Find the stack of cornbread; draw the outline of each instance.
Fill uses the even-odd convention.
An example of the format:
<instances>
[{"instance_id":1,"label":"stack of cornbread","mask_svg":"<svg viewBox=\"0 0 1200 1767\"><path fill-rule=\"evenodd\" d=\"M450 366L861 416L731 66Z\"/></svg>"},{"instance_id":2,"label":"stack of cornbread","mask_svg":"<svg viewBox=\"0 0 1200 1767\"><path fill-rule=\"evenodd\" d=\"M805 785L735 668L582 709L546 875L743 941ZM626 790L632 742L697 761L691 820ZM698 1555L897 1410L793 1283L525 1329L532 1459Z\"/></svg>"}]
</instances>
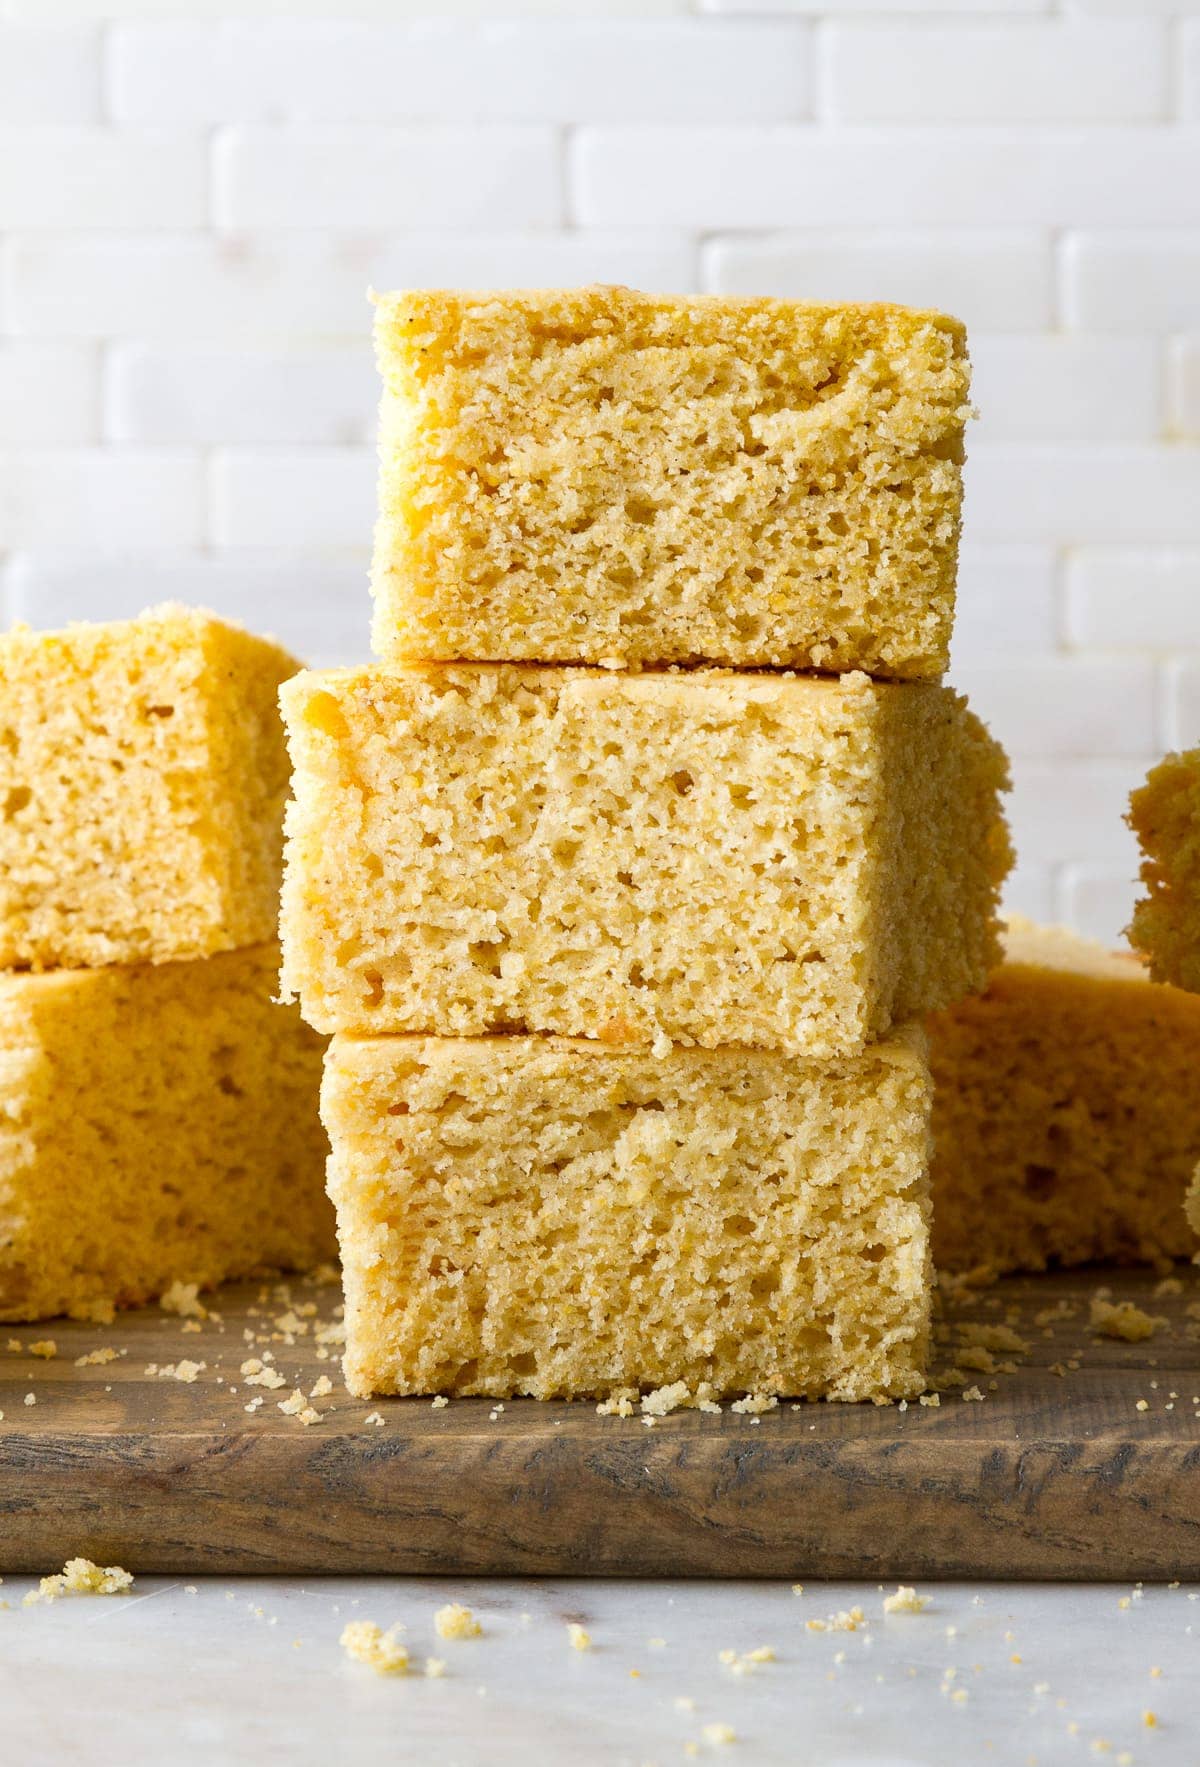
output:
<instances>
[{"instance_id":1,"label":"stack of cornbread","mask_svg":"<svg viewBox=\"0 0 1200 1767\"><path fill-rule=\"evenodd\" d=\"M968 376L962 327L934 313L586 290L506 295L423 293L382 299L376 321L384 390L372 667L297 676L281 692L294 769L283 902L283 982L315 1029L332 1034L322 1096L346 1285L347 1379L353 1392L588 1395L681 1382L698 1398L737 1392L879 1399L921 1391L930 1307L928 1144L931 1086L920 1016L982 986L997 955L996 896L1009 862L1002 754L956 694L940 684L952 620Z\"/></svg>"},{"instance_id":2,"label":"stack of cornbread","mask_svg":"<svg viewBox=\"0 0 1200 1767\"><path fill-rule=\"evenodd\" d=\"M0 637L0 1320L31 1319L63 1312L104 1317L116 1306L159 1296L175 1282L207 1285L260 1266L311 1266L333 1250L333 1219L319 1182L324 1148L316 1106L322 1044L294 1012L272 1003L278 958L275 930L287 762L275 694L296 663L278 647L201 614L164 606L132 622Z\"/></svg>"}]
</instances>

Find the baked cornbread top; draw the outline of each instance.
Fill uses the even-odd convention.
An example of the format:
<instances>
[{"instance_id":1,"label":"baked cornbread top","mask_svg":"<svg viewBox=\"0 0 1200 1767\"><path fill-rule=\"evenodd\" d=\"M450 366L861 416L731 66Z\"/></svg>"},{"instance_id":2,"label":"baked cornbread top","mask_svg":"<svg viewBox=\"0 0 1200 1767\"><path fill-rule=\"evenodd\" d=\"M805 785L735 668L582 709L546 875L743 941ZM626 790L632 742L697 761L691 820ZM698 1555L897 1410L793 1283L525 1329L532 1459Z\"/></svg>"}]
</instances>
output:
<instances>
[{"instance_id":1,"label":"baked cornbread top","mask_svg":"<svg viewBox=\"0 0 1200 1767\"><path fill-rule=\"evenodd\" d=\"M379 508L372 572L374 650L383 661L548 661L650 668L676 662L868 672L889 679L935 679L945 671L952 622L969 372L962 324L944 315L887 304L842 305L744 297L651 295L620 287L502 291L425 290L377 296L376 345L381 377Z\"/></svg>"}]
</instances>

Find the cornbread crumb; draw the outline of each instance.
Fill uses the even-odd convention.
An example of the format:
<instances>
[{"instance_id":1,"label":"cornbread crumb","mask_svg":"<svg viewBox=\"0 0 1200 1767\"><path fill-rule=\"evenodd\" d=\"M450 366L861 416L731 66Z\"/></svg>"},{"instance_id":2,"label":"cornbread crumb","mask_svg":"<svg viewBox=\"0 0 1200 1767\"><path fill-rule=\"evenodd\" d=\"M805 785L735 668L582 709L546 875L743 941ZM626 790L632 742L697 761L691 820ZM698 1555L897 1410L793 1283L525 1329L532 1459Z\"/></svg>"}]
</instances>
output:
<instances>
[{"instance_id":1,"label":"cornbread crumb","mask_svg":"<svg viewBox=\"0 0 1200 1767\"><path fill-rule=\"evenodd\" d=\"M177 1278L160 1297L158 1304L161 1311L200 1321L208 1318L208 1308L198 1299L199 1287L198 1283L186 1283Z\"/></svg>"},{"instance_id":2,"label":"cornbread crumb","mask_svg":"<svg viewBox=\"0 0 1200 1767\"><path fill-rule=\"evenodd\" d=\"M1148 1709L1142 1712L1142 1722L1144 1727L1152 1729L1158 1727L1158 1719L1157 1714L1152 1710Z\"/></svg>"},{"instance_id":3,"label":"cornbread crumb","mask_svg":"<svg viewBox=\"0 0 1200 1767\"><path fill-rule=\"evenodd\" d=\"M54 1339L44 1339L32 1342L29 1346L29 1350L32 1355L44 1359L53 1359L57 1354L57 1345Z\"/></svg>"},{"instance_id":4,"label":"cornbread crumb","mask_svg":"<svg viewBox=\"0 0 1200 1767\"><path fill-rule=\"evenodd\" d=\"M944 670L952 613L969 374L961 325L939 314L883 305L838 306L722 296L659 296L614 286L480 294L458 291L401 292L379 297L374 335L385 392L381 409L379 511L372 575L374 651L381 656L595 661L612 667L698 660L836 670L859 666L885 676L937 676Z\"/></svg>"},{"instance_id":5,"label":"cornbread crumb","mask_svg":"<svg viewBox=\"0 0 1200 1767\"><path fill-rule=\"evenodd\" d=\"M918 1396L918 1402L921 1406L929 1408L940 1408L941 1400L940 1394L935 1393L925 1393Z\"/></svg>"},{"instance_id":6,"label":"cornbread crumb","mask_svg":"<svg viewBox=\"0 0 1200 1767\"><path fill-rule=\"evenodd\" d=\"M178 1363L164 1365L157 1369L158 1378L172 1378L182 1383L191 1384L195 1382L199 1374L207 1369L207 1362L182 1359Z\"/></svg>"},{"instance_id":7,"label":"cornbread crumb","mask_svg":"<svg viewBox=\"0 0 1200 1767\"><path fill-rule=\"evenodd\" d=\"M627 1418L634 1414L635 1408L636 1389L624 1389L597 1403L596 1409L597 1414L607 1416L614 1415Z\"/></svg>"},{"instance_id":8,"label":"cornbread crumb","mask_svg":"<svg viewBox=\"0 0 1200 1767\"><path fill-rule=\"evenodd\" d=\"M1061 928L1039 926L1015 916L1008 921L1004 958L981 995L960 1001L929 1020L931 1066L934 1074L933 1243L937 1267L961 1268L984 1259L1000 1271L1097 1262L1143 1262L1188 1255L1194 1245L1181 1206L1200 1144L1200 998L1153 984L1132 954L1118 954ZM1063 1316L1048 1308L1037 1324Z\"/></svg>"},{"instance_id":9,"label":"cornbread crumb","mask_svg":"<svg viewBox=\"0 0 1200 1767\"><path fill-rule=\"evenodd\" d=\"M277 1369L267 1366L260 1358L248 1358L240 1365L239 1372L245 1379L245 1384L275 1390L287 1384L285 1378Z\"/></svg>"},{"instance_id":10,"label":"cornbread crumb","mask_svg":"<svg viewBox=\"0 0 1200 1767\"><path fill-rule=\"evenodd\" d=\"M1140 1412L1144 1412L1148 1410L1148 1402L1143 1398L1137 1400L1135 1404L1135 1409Z\"/></svg>"},{"instance_id":11,"label":"cornbread crumb","mask_svg":"<svg viewBox=\"0 0 1200 1767\"><path fill-rule=\"evenodd\" d=\"M1130 1301L1114 1303L1107 1298L1111 1290L1098 1290L1091 1299L1089 1311L1089 1323L1091 1330L1101 1335L1133 1343L1143 1341L1154 1335L1156 1330L1170 1323L1164 1317L1150 1315Z\"/></svg>"},{"instance_id":12,"label":"cornbread crumb","mask_svg":"<svg viewBox=\"0 0 1200 1767\"><path fill-rule=\"evenodd\" d=\"M733 1402L730 1407L731 1412L744 1415L758 1416L777 1408L778 1404L778 1396L773 1394L751 1393L741 1399Z\"/></svg>"},{"instance_id":13,"label":"cornbread crumb","mask_svg":"<svg viewBox=\"0 0 1200 1767\"><path fill-rule=\"evenodd\" d=\"M899 1585L894 1593L886 1597L883 1602L883 1611L888 1614L897 1613L920 1614L929 1606L931 1598L919 1595L913 1586Z\"/></svg>"},{"instance_id":14,"label":"cornbread crumb","mask_svg":"<svg viewBox=\"0 0 1200 1767\"><path fill-rule=\"evenodd\" d=\"M294 768L282 910L284 990L321 1031L477 1037L514 1028L671 1052L664 1042L792 1050L813 1061L855 1051L888 1028L984 985L997 954L995 898L1012 856L998 800L1008 776L1004 756L960 698L944 686L826 678L698 673L602 676L583 670L456 665L301 673L282 692Z\"/></svg>"},{"instance_id":15,"label":"cornbread crumb","mask_svg":"<svg viewBox=\"0 0 1200 1767\"><path fill-rule=\"evenodd\" d=\"M364 1664L378 1674L403 1676L409 1673L409 1655L406 1647L398 1639L399 1626L394 1626L385 1632L373 1621L360 1620L349 1622L343 1629L340 1638L341 1647L351 1659Z\"/></svg>"},{"instance_id":16,"label":"cornbread crumb","mask_svg":"<svg viewBox=\"0 0 1200 1767\"><path fill-rule=\"evenodd\" d=\"M119 1566L102 1567L83 1557L77 1557L67 1561L62 1572L41 1579L37 1590L30 1591L23 1599L23 1606L31 1606L41 1602L52 1602L64 1595L113 1595L125 1593L133 1583L133 1575Z\"/></svg>"},{"instance_id":17,"label":"cornbread crumb","mask_svg":"<svg viewBox=\"0 0 1200 1767\"><path fill-rule=\"evenodd\" d=\"M309 1398L325 1397L333 1391L333 1383L327 1375L320 1375L309 1392Z\"/></svg>"},{"instance_id":18,"label":"cornbread crumb","mask_svg":"<svg viewBox=\"0 0 1200 1767\"><path fill-rule=\"evenodd\" d=\"M435 1616L435 1628L439 1636L446 1640L461 1640L480 1636L483 1628L475 1619L470 1609L460 1604L450 1603L438 1610Z\"/></svg>"},{"instance_id":19,"label":"cornbread crumb","mask_svg":"<svg viewBox=\"0 0 1200 1767\"><path fill-rule=\"evenodd\" d=\"M446 1660L434 1656L430 1656L425 1659L424 1673L427 1678L440 1678L445 1676L447 1667Z\"/></svg>"},{"instance_id":20,"label":"cornbread crumb","mask_svg":"<svg viewBox=\"0 0 1200 1767\"><path fill-rule=\"evenodd\" d=\"M28 1407L36 1405L37 1401L35 1392L29 1392L24 1397L23 1404Z\"/></svg>"},{"instance_id":21,"label":"cornbread crumb","mask_svg":"<svg viewBox=\"0 0 1200 1767\"><path fill-rule=\"evenodd\" d=\"M678 1049L661 1062L646 1053L518 1035L487 1039L336 1038L329 1050L321 1107L332 1145L328 1182L340 1212L349 1329L345 1376L351 1392L526 1394L541 1398L686 1388L694 1395L749 1391L751 1409L767 1409L775 1393L852 1399L913 1395L923 1389L929 1301L924 1185L929 1097L919 1033L898 1031L855 1057L819 1064L768 1051Z\"/></svg>"},{"instance_id":22,"label":"cornbread crumb","mask_svg":"<svg viewBox=\"0 0 1200 1767\"><path fill-rule=\"evenodd\" d=\"M736 1732L728 1723L720 1722L708 1723L702 1727L702 1735L705 1741L714 1746L733 1743L736 1739Z\"/></svg>"},{"instance_id":23,"label":"cornbread crumb","mask_svg":"<svg viewBox=\"0 0 1200 1767\"><path fill-rule=\"evenodd\" d=\"M592 1641L590 1634L580 1623L570 1622L567 1627L569 1641L572 1648L577 1651L585 1651L591 1649Z\"/></svg>"},{"instance_id":24,"label":"cornbread crumb","mask_svg":"<svg viewBox=\"0 0 1200 1767\"><path fill-rule=\"evenodd\" d=\"M985 1396L982 1390L975 1384L963 1390L961 1397L964 1402L980 1402L984 1401Z\"/></svg>"},{"instance_id":25,"label":"cornbread crumb","mask_svg":"<svg viewBox=\"0 0 1200 1767\"><path fill-rule=\"evenodd\" d=\"M447 1396L438 1394L431 1401L432 1408L437 1409L441 1409L447 1407L450 1401Z\"/></svg>"},{"instance_id":26,"label":"cornbread crumb","mask_svg":"<svg viewBox=\"0 0 1200 1767\"><path fill-rule=\"evenodd\" d=\"M0 967L53 970L195 959L275 937L283 806L287 793L287 761L276 701L278 686L298 665L279 647L196 610L163 606L125 623L73 625L55 633L17 628L0 637L0 801L9 807L0 824Z\"/></svg>"}]
</instances>

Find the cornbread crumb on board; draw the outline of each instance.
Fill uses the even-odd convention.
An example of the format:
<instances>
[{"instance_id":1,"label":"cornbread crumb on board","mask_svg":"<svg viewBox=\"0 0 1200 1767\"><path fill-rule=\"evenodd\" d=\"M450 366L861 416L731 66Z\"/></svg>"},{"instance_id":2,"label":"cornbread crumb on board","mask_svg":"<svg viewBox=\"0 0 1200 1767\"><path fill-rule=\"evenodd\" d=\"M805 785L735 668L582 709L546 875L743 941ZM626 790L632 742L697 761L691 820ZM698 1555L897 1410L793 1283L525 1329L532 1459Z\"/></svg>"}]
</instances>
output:
<instances>
[{"instance_id":1,"label":"cornbread crumb on board","mask_svg":"<svg viewBox=\"0 0 1200 1767\"><path fill-rule=\"evenodd\" d=\"M325 1147L317 1110L323 1044L294 1011L275 1004L278 948L270 942L194 961L141 966L0 974L0 1063L5 1073L5 1110L0 1115L0 1190L9 1227L0 1237L0 1319L30 1320L63 1314L111 1319L113 1302L126 1306L163 1296L172 1312L197 1316L194 1290L265 1265L308 1267L335 1245L333 1213L322 1188Z\"/></svg>"},{"instance_id":2,"label":"cornbread crumb on board","mask_svg":"<svg viewBox=\"0 0 1200 1767\"><path fill-rule=\"evenodd\" d=\"M1101 1335L1134 1343L1149 1339L1161 1326L1166 1326L1169 1322L1161 1316L1153 1316L1129 1300L1114 1303L1111 1299L1111 1290L1103 1289L1097 1291L1090 1302L1089 1327Z\"/></svg>"},{"instance_id":3,"label":"cornbread crumb on board","mask_svg":"<svg viewBox=\"0 0 1200 1767\"><path fill-rule=\"evenodd\" d=\"M299 665L278 646L197 610L163 605L131 621L35 632L20 626L0 636L0 802L10 807L0 823L0 967L82 967L192 959L274 938L288 767L276 700L279 685Z\"/></svg>"},{"instance_id":4,"label":"cornbread crumb on board","mask_svg":"<svg viewBox=\"0 0 1200 1767\"><path fill-rule=\"evenodd\" d=\"M609 1408L631 1416L634 1391L656 1395L642 1420L650 1424L689 1395L712 1406L718 1394L743 1393L734 1409L753 1416L774 1409L777 1393L852 1400L923 1392L930 1303L925 1182L929 1093L920 1033L900 1030L856 1056L823 1065L772 1052L676 1050L667 1058L558 1039L334 1039L327 1062L322 1109L332 1148L328 1184L339 1209L346 1291L346 1381L353 1394L619 1395Z\"/></svg>"},{"instance_id":5,"label":"cornbread crumb on board","mask_svg":"<svg viewBox=\"0 0 1200 1767\"><path fill-rule=\"evenodd\" d=\"M377 1623L366 1620L350 1621L341 1632L340 1643L348 1657L369 1667L379 1675L404 1676L409 1673L409 1652L398 1636L402 1628L395 1625L384 1632Z\"/></svg>"},{"instance_id":6,"label":"cornbread crumb on board","mask_svg":"<svg viewBox=\"0 0 1200 1767\"><path fill-rule=\"evenodd\" d=\"M479 1036L525 1030L652 1048L669 1060L671 1043L781 1048L819 1060L850 1052L897 1024L983 986L999 952L995 908L1012 853L999 802L1008 776L1004 755L959 697L943 685L713 672L608 676L585 670L458 665L303 672L281 692L294 770L281 915L284 990L320 1031Z\"/></svg>"},{"instance_id":7,"label":"cornbread crumb on board","mask_svg":"<svg viewBox=\"0 0 1200 1767\"><path fill-rule=\"evenodd\" d=\"M133 1575L118 1565L103 1567L82 1556L67 1560L62 1572L42 1578L36 1590L31 1590L23 1599L23 1606L52 1602L66 1595L117 1595L126 1593L133 1583Z\"/></svg>"},{"instance_id":8,"label":"cornbread crumb on board","mask_svg":"<svg viewBox=\"0 0 1200 1767\"><path fill-rule=\"evenodd\" d=\"M612 668L703 659L746 666L783 665L832 671L861 667L881 676L936 677L944 671L952 619L969 374L962 325L939 314L883 305L836 306L743 297L649 295L616 286L482 294L442 290L381 295L374 329L384 392L381 412L379 509L373 569L373 646L378 656L596 662Z\"/></svg>"},{"instance_id":9,"label":"cornbread crumb on board","mask_svg":"<svg viewBox=\"0 0 1200 1767\"><path fill-rule=\"evenodd\" d=\"M440 1608L435 1615L435 1630L443 1640L462 1640L480 1636L483 1629L468 1607L457 1603L449 1603Z\"/></svg>"},{"instance_id":10,"label":"cornbread crumb on board","mask_svg":"<svg viewBox=\"0 0 1200 1767\"><path fill-rule=\"evenodd\" d=\"M996 1273L1096 1262L1138 1263L1190 1255L1195 1245L1182 1206L1200 1146L1200 997L1151 982L1139 961L1071 933L1012 917L1005 935L1005 957L982 994L961 1001L927 1021L934 1078L933 1245L941 1283L949 1272L984 1265Z\"/></svg>"}]
</instances>

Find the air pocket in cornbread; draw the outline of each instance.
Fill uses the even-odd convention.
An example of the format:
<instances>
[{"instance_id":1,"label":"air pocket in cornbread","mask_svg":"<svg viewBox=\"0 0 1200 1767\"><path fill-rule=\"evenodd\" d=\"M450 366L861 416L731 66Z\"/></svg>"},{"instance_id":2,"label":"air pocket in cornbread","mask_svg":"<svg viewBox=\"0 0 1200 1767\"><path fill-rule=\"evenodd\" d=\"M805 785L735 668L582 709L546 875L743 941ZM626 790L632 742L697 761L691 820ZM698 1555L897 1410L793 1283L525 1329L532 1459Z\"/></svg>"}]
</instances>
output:
<instances>
[{"instance_id":1,"label":"air pocket in cornbread","mask_svg":"<svg viewBox=\"0 0 1200 1767\"><path fill-rule=\"evenodd\" d=\"M187 959L275 938L287 760L276 700L279 683L299 666L278 646L200 612L166 605L131 621L36 632L20 627L0 636L0 967L74 967Z\"/></svg>"},{"instance_id":2,"label":"air pocket in cornbread","mask_svg":"<svg viewBox=\"0 0 1200 1767\"><path fill-rule=\"evenodd\" d=\"M323 1043L292 1010L273 1003L278 951L272 943L186 963L0 975L0 1319L19 1320L142 1302L158 1296L177 1280L207 1285L266 1266L309 1268L334 1251L333 1216L324 1189L325 1142L317 1112Z\"/></svg>"},{"instance_id":3,"label":"air pocket in cornbread","mask_svg":"<svg viewBox=\"0 0 1200 1767\"><path fill-rule=\"evenodd\" d=\"M1200 1000L1175 988L1154 984L1134 956L1115 953L1064 930L1013 920L1007 933L1006 956L984 992L928 1020L934 1085L934 1254L939 1265L960 1269L986 1264L999 1272L1103 1261L1138 1262L1191 1254L1194 1242L1184 1217L1184 1194L1200 1153Z\"/></svg>"},{"instance_id":4,"label":"air pocket in cornbread","mask_svg":"<svg viewBox=\"0 0 1200 1767\"><path fill-rule=\"evenodd\" d=\"M982 986L998 952L994 904L1010 853L998 797L1006 781L1005 757L958 696L937 685L705 672L638 674L487 665L359 669L297 675L281 692L294 766L282 916L285 989L299 996L306 1018L320 1030L474 1036L504 1030L594 1037L613 1044L783 1047L817 1060L853 1050L896 1023Z\"/></svg>"},{"instance_id":5,"label":"air pocket in cornbread","mask_svg":"<svg viewBox=\"0 0 1200 1767\"><path fill-rule=\"evenodd\" d=\"M944 672L953 614L969 372L962 324L937 313L883 305L841 306L723 296L653 296L611 287L504 293L429 291L384 295L377 304L376 339L382 378L379 509L373 572L375 653L386 660L528 660L636 665L699 661L866 672L911 680Z\"/></svg>"},{"instance_id":6,"label":"air pocket in cornbread","mask_svg":"<svg viewBox=\"0 0 1200 1767\"><path fill-rule=\"evenodd\" d=\"M922 1390L929 1317L927 1158L929 1079L921 1033L902 1029L857 1056L823 1064L768 1052L675 1050L660 1058L567 1040L510 1036L484 1039L334 1038L321 1094L345 1278L348 1386L355 1393L605 1396L615 1388L707 1383L716 1395L749 1392L854 1400L912 1396Z\"/></svg>"}]
</instances>

